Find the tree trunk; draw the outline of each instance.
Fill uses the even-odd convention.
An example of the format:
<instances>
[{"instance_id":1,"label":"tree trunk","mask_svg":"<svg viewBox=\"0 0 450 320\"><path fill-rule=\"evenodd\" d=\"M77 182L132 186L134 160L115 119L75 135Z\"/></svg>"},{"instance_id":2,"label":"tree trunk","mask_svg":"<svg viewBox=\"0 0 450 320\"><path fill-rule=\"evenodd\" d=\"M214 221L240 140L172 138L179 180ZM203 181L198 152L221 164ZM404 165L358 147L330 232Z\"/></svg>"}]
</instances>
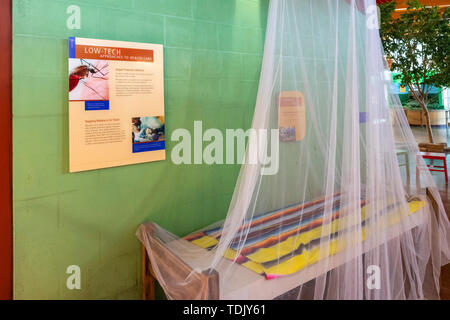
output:
<instances>
[{"instance_id":1,"label":"tree trunk","mask_svg":"<svg viewBox=\"0 0 450 320\"><path fill-rule=\"evenodd\" d=\"M429 112L427 107L425 103L421 102L419 103L424 113L426 127L429 143L434 144L434 139L431 128Z\"/></svg>"}]
</instances>

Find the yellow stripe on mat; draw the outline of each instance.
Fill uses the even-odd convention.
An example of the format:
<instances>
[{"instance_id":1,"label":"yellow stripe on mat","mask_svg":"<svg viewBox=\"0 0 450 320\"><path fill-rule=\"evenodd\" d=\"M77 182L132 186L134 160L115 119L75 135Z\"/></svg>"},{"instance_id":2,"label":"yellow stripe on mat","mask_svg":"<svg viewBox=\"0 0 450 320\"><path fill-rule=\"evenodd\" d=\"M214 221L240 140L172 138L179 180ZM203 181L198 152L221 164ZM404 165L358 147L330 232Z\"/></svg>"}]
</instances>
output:
<instances>
[{"instance_id":1,"label":"yellow stripe on mat","mask_svg":"<svg viewBox=\"0 0 450 320\"><path fill-rule=\"evenodd\" d=\"M316 247L310 250L305 249L301 254L294 256L273 266L267 268L263 266L263 262L273 261L292 252L302 244L307 244L313 240L324 236L328 236L338 231L340 225L348 226L347 217L345 216L332 222L329 229L325 232L323 226L318 227L304 233L289 238L277 244L267 248L262 248L254 253L247 256L249 260L241 265L259 274L288 275L296 272L328 256L331 256L341 251L348 246L345 242L349 241L357 243L365 240L366 227L361 228L360 232L354 232L344 235L345 241L336 239L329 242L329 244L323 244L325 251L322 253L323 257L319 258L320 248ZM219 242L215 237L204 236L191 242L201 248L207 248L215 245ZM425 202L421 201L414 201L409 203L409 214L413 214L425 206ZM388 216L384 221L388 226L392 226L400 222L401 218L398 214L394 213ZM236 259L236 251L230 248L228 248L224 255L225 259L232 260ZM364 221L366 214L366 209L364 206L361 211L362 221Z\"/></svg>"},{"instance_id":2,"label":"yellow stripe on mat","mask_svg":"<svg viewBox=\"0 0 450 320\"><path fill-rule=\"evenodd\" d=\"M215 245L218 243L218 240L215 238L207 236L203 236L203 237L192 241L193 244L205 249Z\"/></svg>"}]
</instances>

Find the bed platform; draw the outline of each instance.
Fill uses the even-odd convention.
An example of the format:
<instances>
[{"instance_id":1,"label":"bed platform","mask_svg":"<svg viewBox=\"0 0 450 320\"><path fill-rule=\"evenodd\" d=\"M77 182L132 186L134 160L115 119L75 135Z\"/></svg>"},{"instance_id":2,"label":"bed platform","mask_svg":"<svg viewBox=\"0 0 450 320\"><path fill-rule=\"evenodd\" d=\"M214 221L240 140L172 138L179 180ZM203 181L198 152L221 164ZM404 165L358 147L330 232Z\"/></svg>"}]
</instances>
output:
<instances>
[{"instance_id":1,"label":"bed platform","mask_svg":"<svg viewBox=\"0 0 450 320\"><path fill-rule=\"evenodd\" d=\"M158 261L159 269L153 268L145 247L142 244L142 299L147 300L155 299L155 287L158 269L164 272L164 279L171 279L176 283L181 283L190 275L189 285L184 285L182 290L177 291L176 286L170 294L177 299L187 300L194 299L225 300L232 299L272 300L324 274L348 261L348 252L345 251L332 255L327 259L318 261L292 274L268 280L263 276L243 266L223 258L215 270L208 270L214 257L214 253L200 247L185 239L181 238L164 244L155 234L155 225L151 223L141 225L152 250L152 257ZM412 229L421 224L427 211L423 208L407 217L409 225ZM433 197L431 191L427 189L425 209L429 207L431 211L436 212L437 201ZM401 228L397 225L390 226L389 237L388 241L402 235ZM362 243L364 253L381 244L381 239L378 244L376 241ZM219 286L219 276L228 271L227 276L229 280ZM231 273L229 268L233 268ZM202 296L197 296L202 292Z\"/></svg>"}]
</instances>

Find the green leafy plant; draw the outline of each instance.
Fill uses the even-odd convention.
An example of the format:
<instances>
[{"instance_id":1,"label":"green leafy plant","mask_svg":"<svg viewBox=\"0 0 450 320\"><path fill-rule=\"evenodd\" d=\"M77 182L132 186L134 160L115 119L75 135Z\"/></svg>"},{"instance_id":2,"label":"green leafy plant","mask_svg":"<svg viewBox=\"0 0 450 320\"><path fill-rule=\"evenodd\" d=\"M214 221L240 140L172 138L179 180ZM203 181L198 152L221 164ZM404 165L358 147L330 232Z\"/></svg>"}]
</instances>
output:
<instances>
[{"instance_id":1,"label":"green leafy plant","mask_svg":"<svg viewBox=\"0 0 450 320\"><path fill-rule=\"evenodd\" d=\"M424 113L429 142L434 143L433 135L431 130L430 119L428 111L429 103L428 93L432 86L439 87L450 87L450 59L448 55L450 48L450 26L448 18L450 17L450 7L442 13L438 7L425 7L418 0L408 1L408 9L395 20L392 15L396 7L396 1L391 2L380 5L381 16L380 27L380 34L387 59L391 62L391 70L398 73L395 78L408 86L410 91Z\"/></svg>"}]
</instances>

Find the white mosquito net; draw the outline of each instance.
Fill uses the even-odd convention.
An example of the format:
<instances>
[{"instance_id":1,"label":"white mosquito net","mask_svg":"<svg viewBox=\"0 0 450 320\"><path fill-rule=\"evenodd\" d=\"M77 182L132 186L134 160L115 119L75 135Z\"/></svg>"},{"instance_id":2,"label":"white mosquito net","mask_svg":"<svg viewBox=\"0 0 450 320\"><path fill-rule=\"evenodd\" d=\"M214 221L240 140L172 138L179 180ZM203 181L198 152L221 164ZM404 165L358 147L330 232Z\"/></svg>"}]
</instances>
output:
<instances>
[{"instance_id":1,"label":"white mosquito net","mask_svg":"<svg viewBox=\"0 0 450 320\"><path fill-rule=\"evenodd\" d=\"M440 267L449 261L449 223L434 181L422 159L398 98L389 92L391 78L384 59L377 22L376 0L271 0L270 4L262 69L253 122L246 154L226 219L181 239L153 223L143 224L138 231L138 236L146 248L152 271L169 299L406 299L439 298ZM398 162L409 162L408 173Z\"/></svg>"}]
</instances>

